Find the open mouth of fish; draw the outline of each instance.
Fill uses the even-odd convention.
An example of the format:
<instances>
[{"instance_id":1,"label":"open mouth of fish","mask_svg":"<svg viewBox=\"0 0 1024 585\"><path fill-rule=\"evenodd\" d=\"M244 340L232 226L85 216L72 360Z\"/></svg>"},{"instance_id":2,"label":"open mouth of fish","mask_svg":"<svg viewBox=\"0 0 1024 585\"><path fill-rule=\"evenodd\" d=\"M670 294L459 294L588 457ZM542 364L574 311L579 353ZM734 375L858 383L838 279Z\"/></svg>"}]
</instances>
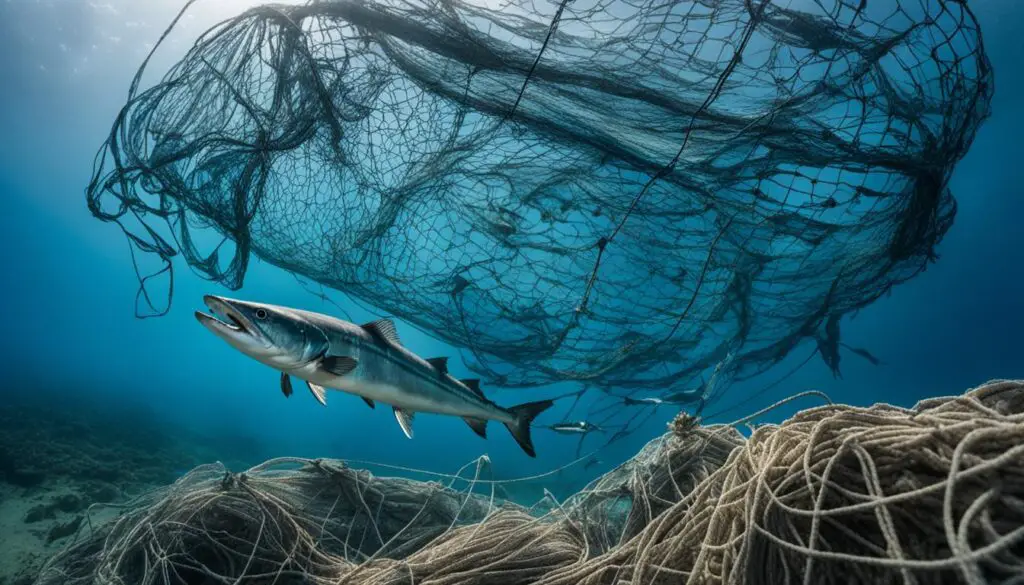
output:
<instances>
[{"instance_id":1,"label":"open mouth of fish","mask_svg":"<svg viewBox=\"0 0 1024 585\"><path fill-rule=\"evenodd\" d=\"M196 318L204 325L212 329L218 329L238 334L242 333L254 335L253 329L248 320L228 303L213 295L204 295L204 302L211 314L200 311L195 312Z\"/></svg>"}]
</instances>

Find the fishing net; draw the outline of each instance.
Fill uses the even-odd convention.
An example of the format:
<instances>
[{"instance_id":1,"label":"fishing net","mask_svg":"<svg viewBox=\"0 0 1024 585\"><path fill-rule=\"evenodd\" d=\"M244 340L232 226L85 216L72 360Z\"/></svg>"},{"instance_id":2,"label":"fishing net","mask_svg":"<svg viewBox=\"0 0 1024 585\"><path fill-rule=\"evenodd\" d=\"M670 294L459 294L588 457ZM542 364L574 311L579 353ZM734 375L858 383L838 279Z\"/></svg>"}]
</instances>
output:
<instances>
[{"instance_id":1,"label":"fishing net","mask_svg":"<svg viewBox=\"0 0 1024 585\"><path fill-rule=\"evenodd\" d=\"M422 482L401 478L379 478L336 461L277 458L242 473L232 473L217 463L198 467L167 488L147 494L103 532L73 549L64 567L49 576L60 583L201 583L205 579L248 575L250 579L279 578L284 583L336 576L344 563L388 556L401 558L458 525L481 521L500 504L493 499L454 490L437 482ZM508 502L501 507L525 515L525 510Z\"/></svg>"},{"instance_id":2,"label":"fishing net","mask_svg":"<svg viewBox=\"0 0 1024 585\"><path fill-rule=\"evenodd\" d=\"M731 427L722 425L698 426L694 417L681 412L672 423L670 432L649 442L634 457L596 480L566 502L574 520L586 529L591 552L597 554L606 552L637 535L656 517L671 507L725 463L732 450L742 445L743 436Z\"/></svg>"},{"instance_id":3,"label":"fishing net","mask_svg":"<svg viewBox=\"0 0 1024 585\"><path fill-rule=\"evenodd\" d=\"M38 585L103 583L174 584L228 582L378 585L406 583L567 585L624 583L753 584L805 583L1018 584L1024 569L1024 381L993 381L959 396L925 400L910 410L880 403L866 409L834 404L805 410L781 424L757 426L746 440L729 426L702 427L685 415L673 422L667 435L585 490L541 515L474 491L481 467L462 491L441 483L377 478L334 462L304 462L299 470L273 472L274 461L239 475L203 467L139 504L55 557L43 570ZM618 485L618 511L610 506L609 492Z\"/></svg>"},{"instance_id":4,"label":"fishing net","mask_svg":"<svg viewBox=\"0 0 1024 585\"><path fill-rule=\"evenodd\" d=\"M681 387L731 354L736 375L752 376L782 359L800 340L815 339L829 366L839 369L839 321L923 269L954 219L955 205L947 181L987 114L994 84L977 23L967 4L952 0L687 1L615 0L332 0L252 9L209 30L160 81L142 90L142 68L98 158L87 196L92 213L127 230L136 261L149 252L163 262L153 273L139 268L146 311L164 312L169 304L149 288L167 279L172 257L180 253L196 272L233 289L241 287L252 255L401 318L468 352L469 365L494 385L527 386L566 380L637 390ZM204 246L206 227L225 237L220 246Z\"/></svg>"}]
</instances>

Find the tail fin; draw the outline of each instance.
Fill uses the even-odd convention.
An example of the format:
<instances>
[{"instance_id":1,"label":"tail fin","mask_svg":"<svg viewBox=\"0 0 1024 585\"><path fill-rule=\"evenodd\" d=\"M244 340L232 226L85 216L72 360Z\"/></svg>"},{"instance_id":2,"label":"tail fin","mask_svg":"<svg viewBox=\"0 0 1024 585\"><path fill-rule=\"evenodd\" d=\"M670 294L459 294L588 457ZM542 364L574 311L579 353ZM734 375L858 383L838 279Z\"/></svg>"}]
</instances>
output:
<instances>
[{"instance_id":1,"label":"tail fin","mask_svg":"<svg viewBox=\"0 0 1024 585\"><path fill-rule=\"evenodd\" d=\"M506 423L505 425L516 441L528 456L532 457L536 456L532 442L530 432L530 426L533 420L542 412L550 407L555 403L551 400L543 400L514 406L508 409L516 418L516 422Z\"/></svg>"}]
</instances>

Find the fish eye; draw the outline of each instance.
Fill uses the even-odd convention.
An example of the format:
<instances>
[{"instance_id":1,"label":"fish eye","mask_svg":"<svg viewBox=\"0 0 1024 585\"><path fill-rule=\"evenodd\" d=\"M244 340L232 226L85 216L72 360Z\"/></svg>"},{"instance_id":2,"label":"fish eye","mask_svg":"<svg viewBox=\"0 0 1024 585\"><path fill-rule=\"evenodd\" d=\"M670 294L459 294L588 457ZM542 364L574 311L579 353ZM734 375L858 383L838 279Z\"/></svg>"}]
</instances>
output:
<instances>
[{"instance_id":1,"label":"fish eye","mask_svg":"<svg viewBox=\"0 0 1024 585\"><path fill-rule=\"evenodd\" d=\"M267 311L261 308L260 308L255 311L256 318L261 319L266 319L268 315Z\"/></svg>"}]
</instances>

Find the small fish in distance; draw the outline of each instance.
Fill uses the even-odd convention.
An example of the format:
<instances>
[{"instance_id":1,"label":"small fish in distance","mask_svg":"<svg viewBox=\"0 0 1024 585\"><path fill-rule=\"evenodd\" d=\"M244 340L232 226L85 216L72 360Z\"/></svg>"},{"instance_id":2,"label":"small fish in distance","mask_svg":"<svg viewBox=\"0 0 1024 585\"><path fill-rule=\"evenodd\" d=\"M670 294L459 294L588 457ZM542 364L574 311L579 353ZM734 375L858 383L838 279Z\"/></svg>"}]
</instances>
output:
<instances>
[{"instance_id":1,"label":"small fish in distance","mask_svg":"<svg viewBox=\"0 0 1024 585\"><path fill-rule=\"evenodd\" d=\"M503 423L526 454L535 457L530 431L532 419L554 404L550 399L504 408L487 399L480 390L478 379L458 380L447 373L447 357L423 359L402 346L392 321L381 319L361 326L323 314L279 306L206 295L203 300L213 315L195 311L196 319L213 333L244 354L281 372L281 389L287 397L292 391L290 375L304 380L316 399L326 406L326 389L335 389L360 396L372 409L378 401L392 406L396 419L407 437L412 438L412 422L416 412L428 412L461 417L481 437L486 438L486 422L491 419Z\"/></svg>"},{"instance_id":2,"label":"small fish in distance","mask_svg":"<svg viewBox=\"0 0 1024 585\"><path fill-rule=\"evenodd\" d=\"M571 422L563 422L550 425L546 427L553 431L563 434L585 434L597 431L603 433L604 429L594 424L584 421L575 421Z\"/></svg>"},{"instance_id":3,"label":"small fish in distance","mask_svg":"<svg viewBox=\"0 0 1024 585\"><path fill-rule=\"evenodd\" d=\"M681 391L672 393L664 397L664 402L674 404L689 404L703 400L704 394L702 390L697 391Z\"/></svg>"},{"instance_id":4,"label":"small fish in distance","mask_svg":"<svg viewBox=\"0 0 1024 585\"><path fill-rule=\"evenodd\" d=\"M627 396L622 397L624 405L630 406L641 405L649 405L658 406L667 404L678 405L688 404L701 401L704 397L702 391L692 390L694 391L680 391L669 394L662 398L654 397L634 398Z\"/></svg>"},{"instance_id":5,"label":"small fish in distance","mask_svg":"<svg viewBox=\"0 0 1024 585\"><path fill-rule=\"evenodd\" d=\"M653 397L648 397L637 399L632 398L626 395L623 399L623 404L628 406L641 405L653 405L658 406L665 403L665 401L659 398Z\"/></svg>"}]
</instances>

